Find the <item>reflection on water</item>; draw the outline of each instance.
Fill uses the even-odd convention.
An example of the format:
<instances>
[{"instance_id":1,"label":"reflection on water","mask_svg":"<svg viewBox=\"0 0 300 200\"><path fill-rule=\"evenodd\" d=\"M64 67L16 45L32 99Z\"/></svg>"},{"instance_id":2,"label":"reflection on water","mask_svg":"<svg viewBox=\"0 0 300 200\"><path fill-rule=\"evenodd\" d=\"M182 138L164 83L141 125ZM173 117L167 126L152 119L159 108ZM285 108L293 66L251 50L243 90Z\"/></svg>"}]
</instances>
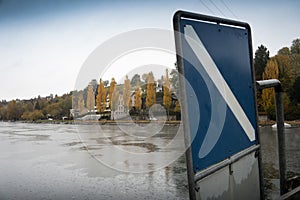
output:
<instances>
[{"instance_id":1,"label":"reflection on water","mask_svg":"<svg viewBox=\"0 0 300 200\"><path fill-rule=\"evenodd\" d=\"M150 128L145 129L144 126L135 126L133 130L129 124L115 125L104 125L92 124L88 125L78 124L76 126L78 130L80 138L83 143L84 147L96 160L109 167L123 172L140 173L145 173L166 167L182 156L185 150L184 147L182 126L176 125L168 125L162 126L158 124L158 127L161 127L161 130L157 132L157 128L150 129ZM140 132L137 134L133 134L133 132ZM154 127L157 124L153 124ZM153 166L150 169L149 166Z\"/></svg>"},{"instance_id":2,"label":"reflection on water","mask_svg":"<svg viewBox=\"0 0 300 200\"><path fill-rule=\"evenodd\" d=\"M183 139L176 136L178 126L166 126L158 133L149 137L133 137L123 133L117 126L105 125L101 127L105 134L101 133L88 125L78 127L74 125L6 123L2 122L0 126L0 199L188 199L188 193L185 162L182 152ZM276 132L270 128L263 127L260 134L263 163L263 172L265 179L267 199L273 199L279 196L277 137ZM286 129L287 155L287 168L290 175L300 175L300 128ZM108 165L135 170L140 169L144 173L126 173L115 170ZM133 155L144 155L138 158L127 158L128 154L115 154L118 150L126 151ZM110 159L111 163L102 163L102 158ZM143 157L143 163L140 162Z\"/></svg>"},{"instance_id":3,"label":"reflection on water","mask_svg":"<svg viewBox=\"0 0 300 200\"><path fill-rule=\"evenodd\" d=\"M268 199L277 199L279 196L279 174L278 155L277 130L269 127L261 127L260 130L261 145L263 168L263 172L265 183L265 192ZM289 129L285 129L286 143L286 158L287 174L288 178L292 177L296 175L300 175L300 128L293 128Z\"/></svg>"},{"instance_id":4,"label":"reflection on water","mask_svg":"<svg viewBox=\"0 0 300 200\"><path fill-rule=\"evenodd\" d=\"M91 131L91 126L86 125L80 127L73 125L8 123L0 123L0 199L187 199L188 195L185 162L185 157L179 156L172 162L161 167L157 164L169 159L161 156L166 151L177 154L179 152L166 147L175 136L179 126L166 126L160 133L148 138L143 139L139 138L128 140L128 135L124 134L114 126L110 125L102 126L106 134L110 133L109 138L96 131ZM142 164L125 158L114 156L115 146L124 148L128 151L153 155L147 158L142 166L135 166ZM112 165L133 168L147 168L148 173L126 173L115 170L99 162L95 157L104 157L109 158L113 161ZM79 140L78 130L85 133L80 135L84 143Z\"/></svg>"}]
</instances>

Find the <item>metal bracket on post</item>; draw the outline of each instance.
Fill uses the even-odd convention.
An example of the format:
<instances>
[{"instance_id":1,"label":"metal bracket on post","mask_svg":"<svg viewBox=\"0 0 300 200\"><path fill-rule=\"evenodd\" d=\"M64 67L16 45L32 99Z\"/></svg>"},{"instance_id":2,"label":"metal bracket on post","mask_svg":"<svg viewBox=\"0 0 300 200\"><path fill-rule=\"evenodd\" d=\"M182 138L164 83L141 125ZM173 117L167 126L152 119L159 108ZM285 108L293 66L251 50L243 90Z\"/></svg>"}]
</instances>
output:
<instances>
[{"instance_id":1,"label":"metal bracket on post","mask_svg":"<svg viewBox=\"0 0 300 200\"><path fill-rule=\"evenodd\" d=\"M275 79L270 79L268 80L256 81L257 89L262 90L268 88L274 88L275 90L276 111L277 134L278 142L279 165L280 181L280 195L284 195L287 191L286 182L286 153L285 142L284 121L284 115L283 96L283 92L281 84L279 80Z\"/></svg>"}]
</instances>

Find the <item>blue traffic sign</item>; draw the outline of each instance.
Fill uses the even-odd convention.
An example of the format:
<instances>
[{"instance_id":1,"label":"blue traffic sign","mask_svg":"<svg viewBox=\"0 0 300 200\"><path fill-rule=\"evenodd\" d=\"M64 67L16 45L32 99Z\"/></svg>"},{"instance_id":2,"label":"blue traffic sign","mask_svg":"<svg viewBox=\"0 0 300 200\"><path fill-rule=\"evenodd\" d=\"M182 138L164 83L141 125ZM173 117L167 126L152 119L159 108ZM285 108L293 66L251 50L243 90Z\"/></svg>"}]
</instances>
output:
<instances>
[{"instance_id":1,"label":"blue traffic sign","mask_svg":"<svg viewBox=\"0 0 300 200\"><path fill-rule=\"evenodd\" d=\"M190 132L193 169L195 173L222 161L231 156L253 145L258 144L257 135L257 125L254 83L252 65L252 48L249 42L250 32L250 28L230 25L219 23L214 23L192 19L184 18L180 20L179 28L181 44L181 49L183 61L181 69L185 79L191 86L193 92L185 90L185 97L187 102L189 130L194 130L196 124L197 130ZM199 110L198 122L189 123L195 119L195 113L189 111ZM199 104L195 104L195 97ZM195 106L199 106L196 110Z\"/></svg>"}]
</instances>

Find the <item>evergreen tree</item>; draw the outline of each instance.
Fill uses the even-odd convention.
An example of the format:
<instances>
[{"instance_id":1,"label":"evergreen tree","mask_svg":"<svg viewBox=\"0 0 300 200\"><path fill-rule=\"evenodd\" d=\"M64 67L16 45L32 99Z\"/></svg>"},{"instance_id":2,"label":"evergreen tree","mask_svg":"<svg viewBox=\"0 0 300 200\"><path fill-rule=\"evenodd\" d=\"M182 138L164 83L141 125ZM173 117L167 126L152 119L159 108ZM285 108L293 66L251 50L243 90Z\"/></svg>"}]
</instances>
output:
<instances>
[{"instance_id":1,"label":"evergreen tree","mask_svg":"<svg viewBox=\"0 0 300 200\"><path fill-rule=\"evenodd\" d=\"M180 100L176 101L174 111L176 114L176 120L180 120L181 118L181 106L179 101Z\"/></svg>"},{"instance_id":2,"label":"evergreen tree","mask_svg":"<svg viewBox=\"0 0 300 200\"><path fill-rule=\"evenodd\" d=\"M292 41L291 52L293 54L298 54L299 56L300 52L300 39L298 38Z\"/></svg>"},{"instance_id":3,"label":"evergreen tree","mask_svg":"<svg viewBox=\"0 0 300 200\"><path fill-rule=\"evenodd\" d=\"M132 78L131 80L131 84L132 86L136 86L136 85L141 83L141 79L139 74L135 74Z\"/></svg>"},{"instance_id":4,"label":"evergreen tree","mask_svg":"<svg viewBox=\"0 0 300 200\"><path fill-rule=\"evenodd\" d=\"M292 92L291 99L292 102L296 104L299 103L300 103L300 77L297 77L295 81L294 82L291 92Z\"/></svg>"},{"instance_id":5,"label":"evergreen tree","mask_svg":"<svg viewBox=\"0 0 300 200\"><path fill-rule=\"evenodd\" d=\"M292 41L292 44L290 50L291 48L291 63L293 79L295 80L296 78L300 76L300 39L296 39Z\"/></svg>"},{"instance_id":6,"label":"evergreen tree","mask_svg":"<svg viewBox=\"0 0 300 200\"><path fill-rule=\"evenodd\" d=\"M262 79L262 75L264 71L266 66L269 59L269 52L265 46L264 45L260 45L262 46L259 46L255 53L254 63L254 67L255 71L256 80L260 80Z\"/></svg>"}]
</instances>

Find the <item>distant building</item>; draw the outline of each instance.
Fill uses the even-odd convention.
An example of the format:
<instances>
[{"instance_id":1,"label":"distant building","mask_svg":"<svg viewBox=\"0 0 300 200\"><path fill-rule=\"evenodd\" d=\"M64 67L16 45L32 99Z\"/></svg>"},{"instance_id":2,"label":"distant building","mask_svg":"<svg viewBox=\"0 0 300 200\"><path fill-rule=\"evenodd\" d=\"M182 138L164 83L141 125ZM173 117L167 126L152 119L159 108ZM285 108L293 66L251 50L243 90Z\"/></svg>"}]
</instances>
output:
<instances>
[{"instance_id":1,"label":"distant building","mask_svg":"<svg viewBox=\"0 0 300 200\"><path fill-rule=\"evenodd\" d=\"M156 92L163 92L163 81L159 82L155 82L156 86Z\"/></svg>"},{"instance_id":2,"label":"distant building","mask_svg":"<svg viewBox=\"0 0 300 200\"><path fill-rule=\"evenodd\" d=\"M134 107L135 106L136 98L135 91L136 90L132 91L130 96L131 100L131 107Z\"/></svg>"},{"instance_id":3,"label":"distant building","mask_svg":"<svg viewBox=\"0 0 300 200\"><path fill-rule=\"evenodd\" d=\"M53 100L53 94L49 94L51 95L45 97L46 100L49 101Z\"/></svg>"},{"instance_id":4,"label":"distant building","mask_svg":"<svg viewBox=\"0 0 300 200\"><path fill-rule=\"evenodd\" d=\"M123 98L123 94L121 93L119 93L119 97L117 109L115 111L111 111L111 119L114 120L112 119L116 120L124 118L127 116L128 116L128 112L125 111L125 108Z\"/></svg>"},{"instance_id":5,"label":"distant building","mask_svg":"<svg viewBox=\"0 0 300 200\"><path fill-rule=\"evenodd\" d=\"M92 79L89 84L92 85L94 94L95 94L96 97L97 93L98 84L96 79Z\"/></svg>"},{"instance_id":6,"label":"distant building","mask_svg":"<svg viewBox=\"0 0 300 200\"><path fill-rule=\"evenodd\" d=\"M80 115L80 111L77 109L70 109L70 114L74 119L78 117Z\"/></svg>"}]
</instances>

